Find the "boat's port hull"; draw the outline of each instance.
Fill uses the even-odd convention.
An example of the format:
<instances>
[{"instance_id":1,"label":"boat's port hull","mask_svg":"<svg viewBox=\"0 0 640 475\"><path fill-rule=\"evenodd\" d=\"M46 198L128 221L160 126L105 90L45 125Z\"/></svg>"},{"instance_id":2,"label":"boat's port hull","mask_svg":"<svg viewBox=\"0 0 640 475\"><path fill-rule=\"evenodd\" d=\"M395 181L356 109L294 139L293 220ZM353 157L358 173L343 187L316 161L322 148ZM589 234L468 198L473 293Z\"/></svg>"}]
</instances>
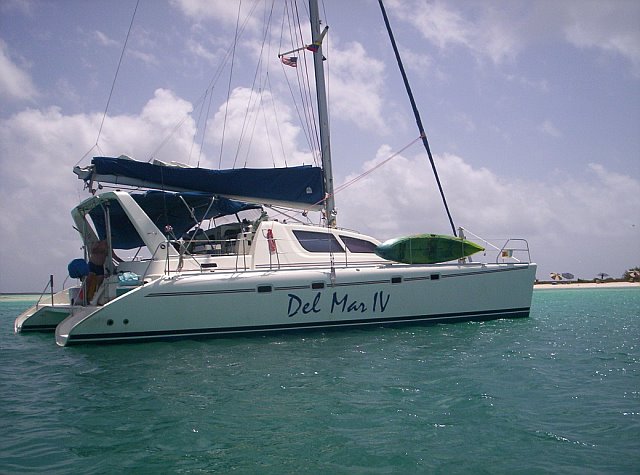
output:
<instances>
[{"instance_id":1,"label":"boat's port hull","mask_svg":"<svg viewBox=\"0 0 640 475\"><path fill-rule=\"evenodd\" d=\"M390 265L366 268L336 269L333 278L329 269L317 269L217 274L185 275L162 279L128 293L87 315L71 315L56 328L56 342L61 345L229 336L263 333L351 327L421 324L523 317L528 317L536 266L532 264L459 264L455 265L417 266Z\"/></svg>"},{"instance_id":2,"label":"boat's port hull","mask_svg":"<svg viewBox=\"0 0 640 475\"><path fill-rule=\"evenodd\" d=\"M14 323L14 328L15 332L28 332L32 331L41 332L53 332L59 323L61 322L71 314L71 305L42 305L32 307L19 316Z\"/></svg>"}]
</instances>

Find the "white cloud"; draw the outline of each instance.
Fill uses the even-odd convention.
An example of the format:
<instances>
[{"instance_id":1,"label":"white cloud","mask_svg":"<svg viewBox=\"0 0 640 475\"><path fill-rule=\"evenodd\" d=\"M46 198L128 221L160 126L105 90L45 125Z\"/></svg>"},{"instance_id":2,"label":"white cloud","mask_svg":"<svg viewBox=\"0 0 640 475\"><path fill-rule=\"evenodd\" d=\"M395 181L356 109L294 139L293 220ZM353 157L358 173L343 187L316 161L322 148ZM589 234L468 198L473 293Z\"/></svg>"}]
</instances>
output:
<instances>
[{"instance_id":1,"label":"white cloud","mask_svg":"<svg viewBox=\"0 0 640 475\"><path fill-rule=\"evenodd\" d=\"M241 167L245 166L253 168L292 165L313 164L313 158L310 152L300 152L300 129L292 124L292 112L286 104L276 99L267 91L258 93L247 88L236 88L232 93L228 104L221 105L214 117L208 133L208 141L214 149L209 155L217 157L208 165L217 169L219 162L219 149L224 137L224 151L221 163L221 168Z\"/></svg>"},{"instance_id":2,"label":"white cloud","mask_svg":"<svg viewBox=\"0 0 640 475\"><path fill-rule=\"evenodd\" d=\"M426 2L392 0L387 3L397 16L417 29L424 38L443 50L453 47L461 47L470 51L479 58L488 58L496 65L516 57L525 47L546 42L555 37L562 38L578 48L590 48L619 55L629 61L636 76L640 76L640 3L629 0L603 2L598 0L566 0L562 2L513 2L483 3L430 1Z\"/></svg>"},{"instance_id":3,"label":"white cloud","mask_svg":"<svg viewBox=\"0 0 640 475\"><path fill-rule=\"evenodd\" d=\"M418 50L418 52L411 47L407 47L399 46L400 53L404 63L408 69L416 72L421 78L430 78L435 75L442 78L442 72L438 70L431 57Z\"/></svg>"},{"instance_id":4,"label":"white cloud","mask_svg":"<svg viewBox=\"0 0 640 475\"><path fill-rule=\"evenodd\" d=\"M530 89L536 91L540 93L548 93L550 89L549 82L545 79L540 79L536 80L525 77L509 74L504 77L509 81L519 84L525 88Z\"/></svg>"},{"instance_id":5,"label":"white cloud","mask_svg":"<svg viewBox=\"0 0 640 475\"><path fill-rule=\"evenodd\" d=\"M34 0L3 0L0 4L0 12L6 12L17 11L25 15L31 15L33 11L34 7Z\"/></svg>"},{"instance_id":6,"label":"white cloud","mask_svg":"<svg viewBox=\"0 0 640 475\"><path fill-rule=\"evenodd\" d=\"M82 255L79 242L71 225L70 210L79 200L88 196L82 189L82 184L72 172L72 168L95 142L102 115L97 113L89 114L64 115L59 108L53 107L41 110L28 109L0 121L0 186L6 199L0 200L0 226L5 244L0 250L0 291L40 290L44 285L48 275L54 272L58 287L66 275L66 265L71 259ZM108 117L105 121L99 149L93 153L118 156L123 153L142 159L147 159L164 138L171 137L156 155L159 159L187 161L195 125L190 116L191 104L173 95L170 91L158 90L139 115ZM174 132L174 126L187 116L182 127Z\"/></svg>"},{"instance_id":7,"label":"white cloud","mask_svg":"<svg viewBox=\"0 0 640 475\"><path fill-rule=\"evenodd\" d=\"M546 119L537 129L542 133L550 136L556 138L562 137L562 134L558 128L551 122L553 121Z\"/></svg>"},{"instance_id":8,"label":"white cloud","mask_svg":"<svg viewBox=\"0 0 640 475\"><path fill-rule=\"evenodd\" d=\"M588 279L596 267L616 276L640 261L640 228L640 182L631 177L611 172L598 163L590 165L584 177L560 176L547 182L507 181L496 172L485 168L475 169L458 156L445 154L435 157L439 173L455 223L501 245L508 237L526 237L529 241L534 260L543 256L538 275L542 277L553 271L569 271ZM423 153L419 152L414 156L398 156L379 169L338 194L338 224L354 228L383 239L414 233L430 232L451 234L451 230L428 162ZM376 158L364 164L363 171L371 168L391 155L391 150L385 146L380 149Z\"/></svg>"},{"instance_id":9,"label":"white cloud","mask_svg":"<svg viewBox=\"0 0 640 475\"><path fill-rule=\"evenodd\" d=\"M402 2L398 0L394 0L388 3L396 15L416 28L423 37L443 50L451 46L463 47L482 58L486 57L495 63L500 63L515 56L520 49L520 40L516 30L518 23L502 8L498 9L488 4L481 4L473 18L466 17L470 14L458 9L459 4L449 4L442 2Z\"/></svg>"},{"instance_id":10,"label":"white cloud","mask_svg":"<svg viewBox=\"0 0 640 475\"><path fill-rule=\"evenodd\" d=\"M459 113L454 114L453 119L454 122L459 124L468 132L475 132L477 128L475 123L471 117L467 114L462 112L457 112Z\"/></svg>"},{"instance_id":11,"label":"white cloud","mask_svg":"<svg viewBox=\"0 0 640 475\"><path fill-rule=\"evenodd\" d=\"M27 101L32 101L38 96L38 92L28 72L27 72L19 66L11 59L9 49L6 43L0 38L0 95L6 99L10 100Z\"/></svg>"},{"instance_id":12,"label":"white cloud","mask_svg":"<svg viewBox=\"0 0 640 475\"><path fill-rule=\"evenodd\" d=\"M347 120L363 130L378 130L383 131L386 127L383 113L384 63L366 54L365 48L359 42L353 42L343 46L336 40L331 50L331 66L330 70L329 91L331 98L331 110L332 120Z\"/></svg>"},{"instance_id":13,"label":"white cloud","mask_svg":"<svg viewBox=\"0 0 640 475\"><path fill-rule=\"evenodd\" d=\"M245 24L252 29L256 28L258 25L256 18L252 18L252 14L256 7L257 2L230 2L227 0L171 0L171 4L178 9L185 15L197 21L211 19L217 20L221 21L229 26L235 26L238 21L239 16L240 25ZM240 7L240 13L237 11Z\"/></svg>"},{"instance_id":14,"label":"white cloud","mask_svg":"<svg viewBox=\"0 0 640 475\"><path fill-rule=\"evenodd\" d=\"M632 1L601 2L597 1L581 1L566 3L568 22L564 28L567 40L579 48L593 48L621 55L630 62L636 75L640 76L640 17L640 3Z\"/></svg>"},{"instance_id":15,"label":"white cloud","mask_svg":"<svg viewBox=\"0 0 640 475\"><path fill-rule=\"evenodd\" d=\"M95 37L100 44L104 46L120 46L120 43L110 38L104 33L98 30L94 32Z\"/></svg>"},{"instance_id":16,"label":"white cloud","mask_svg":"<svg viewBox=\"0 0 640 475\"><path fill-rule=\"evenodd\" d=\"M153 48L155 45L149 40L148 33L142 29L137 29L135 37L138 46L137 48L129 46L127 49L127 55L140 60L144 63L152 65L156 65L160 63L154 54L143 51L141 48ZM94 33L95 38L101 46L110 47L114 47L120 49L123 45L120 41L114 40L109 37L104 33L98 30L97 29Z\"/></svg>"},{"instance_id":17,"label":"white cloud","mask_svg":"<svg viewBox=\"0 0 640 475\"><path fill-rule=\"evenodd\" d=\"M203 44L199 41L190 38L187 42L187 48L190 53L199 58L205 59L207 61L212 63L219 58L218 56L212 52Z\"/></svg>"}]
</instances>

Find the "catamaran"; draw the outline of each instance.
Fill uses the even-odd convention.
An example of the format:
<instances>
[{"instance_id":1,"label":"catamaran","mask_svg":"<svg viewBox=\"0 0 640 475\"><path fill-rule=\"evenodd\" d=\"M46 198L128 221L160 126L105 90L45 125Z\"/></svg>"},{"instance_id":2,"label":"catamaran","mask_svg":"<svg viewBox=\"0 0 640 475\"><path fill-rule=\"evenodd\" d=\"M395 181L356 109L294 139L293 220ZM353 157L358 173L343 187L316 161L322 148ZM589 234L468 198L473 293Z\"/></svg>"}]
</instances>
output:
<instances>
[{"instance_id":1,"label":"catamaran","mask_svg":"<svg viewBox=\"0 0 640 475\"><path fill-rule=\"evenodd\" d=\"M316 0L310 0L311 44L300 48L312 54L315 72L322 166L300 166L288 168L212 170L160 162L140 162L127 157L94 157L90 165L73 169L92 194L72 210L73 223L83 242L85 256L70 263L70 276L80 278L80 283L43 299L16 319L15 332L54 331L57 344L125 342L239 335L274 332L413 324L427 324L529 316L535 271L525 239L512 239L495 248L497 256L493 262L472 261L469 256L485 248L467 240L452 226L453 236L430 234L405 236L383 243L369 236L338 227L336 221L322 49L323 37ZM269 218L264 208L273 206L322 212L322 223L314 224ZM104 276L96 289L91 284L91 249L99 242L105 242ZM133 189L97 192L98 183L109 183ZM116 251L135 249L139 251L132 259L117 259ZM390 34L407 88L408 83L390 30ZM431 158L423 129L419 131Z\"/></svg>"}]
</instances>

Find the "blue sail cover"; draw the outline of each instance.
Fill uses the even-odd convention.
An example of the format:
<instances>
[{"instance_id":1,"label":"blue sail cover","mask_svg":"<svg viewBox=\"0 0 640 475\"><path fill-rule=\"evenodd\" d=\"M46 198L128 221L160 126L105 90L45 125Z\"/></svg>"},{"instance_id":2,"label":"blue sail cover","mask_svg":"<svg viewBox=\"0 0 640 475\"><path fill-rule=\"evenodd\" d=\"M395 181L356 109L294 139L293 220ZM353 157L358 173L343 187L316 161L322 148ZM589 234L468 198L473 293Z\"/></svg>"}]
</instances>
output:
<instances>
[{"instance_id":1,"label":"blue sail cover","mask_svg":"<svg viewBox=\"0 0 640 475\"><path fill-rule=\"evenodd\" d=\"M192 191L216 194L243 200L269 204L277 204L308 209L321 209L321 204L324 197L324 182L321 168L309 166L255 169L245 168L237 169L215 170L200 168L186 168L135 161L127 157L94 157L92 161L93 168L92 179L99 181L175 191Z\"/></svg>"},{"instance_id":2,"label":"blue sail cover","mask_svg":"<svg viewBox=\"0 0 640 475\"><path fill-rule=\"evenodd\" d=\"M202 193L173 193L158 191L149 191L144 193L131 193L132 197L159 229L162 233L167 225L172 226L174 235L179 238L200 221L234 214L248 209L260 209L260 206ZM132 249L143 246L144 243L121 206L117 201L109 201L109 208L112 245L114 249ZM106 239L106 231L105 214L103 208L99 206L89 212L99 238ZM192 211L196 219L191 216ZM188 204L188 209L184 202Z\"/></svg>"}]
</instances>

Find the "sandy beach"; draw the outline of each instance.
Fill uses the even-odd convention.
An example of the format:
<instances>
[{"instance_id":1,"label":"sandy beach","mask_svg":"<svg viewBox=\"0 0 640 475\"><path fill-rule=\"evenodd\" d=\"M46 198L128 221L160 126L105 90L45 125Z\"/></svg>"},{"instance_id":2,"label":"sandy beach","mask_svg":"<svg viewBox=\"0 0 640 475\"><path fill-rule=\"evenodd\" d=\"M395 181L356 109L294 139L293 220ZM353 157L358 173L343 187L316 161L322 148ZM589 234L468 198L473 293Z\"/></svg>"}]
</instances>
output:
<instances>
[{"instance_id":1,"label":"sandy beach","mask_svg":"<svg viewBox=\"0 0 640 475\"><path fill-rule=\"evenodd\" d=\"M546 283L534 284L534 290L558 290L577 289L610 288L640 288L640 282L609 282L595 283L593 282L583 283L563 282L553 283Z\"/></svg>"}]
</instances>

